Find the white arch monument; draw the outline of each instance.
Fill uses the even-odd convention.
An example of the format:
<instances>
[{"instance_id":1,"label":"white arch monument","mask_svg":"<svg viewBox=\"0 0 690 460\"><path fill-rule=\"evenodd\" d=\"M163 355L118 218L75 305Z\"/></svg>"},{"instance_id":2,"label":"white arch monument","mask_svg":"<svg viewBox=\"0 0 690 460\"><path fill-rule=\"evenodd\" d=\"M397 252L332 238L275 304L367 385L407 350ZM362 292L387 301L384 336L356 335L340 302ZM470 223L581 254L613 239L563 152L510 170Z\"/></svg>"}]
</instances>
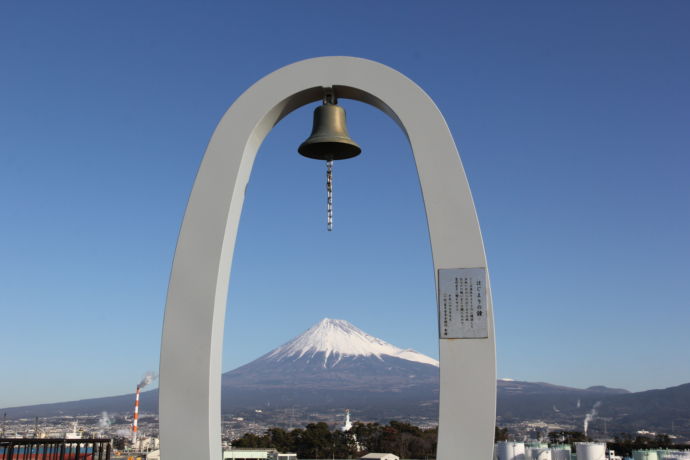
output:
<instances>
[{"instance_id":1,"label":"white arch monument","mask_svg":"<svg viewBox=\"0 0 690 460\"><path fill-rule=\"evenodd\" d=\"M483 242L468 182L456 147L443 116L428 95L409 78L380 63L354 57L321 57L294 63L265 76L242 94L226 112L213 134L196 177L179 235L168 291L161 348L159 409L161 450L163 460L221 460L221 360L224 323L231 264L244 196L256 154L266 135L283 117L302 106L322 99L325 88L332 88L339 99L353 99L375 106L393 118L408 137L414 156L425 204L438 292L439 313L440 371L439 435L437 453L438 460L488 460L492 458L496 399L495 347L491 298Z\"/></svg>"}]
</instances>

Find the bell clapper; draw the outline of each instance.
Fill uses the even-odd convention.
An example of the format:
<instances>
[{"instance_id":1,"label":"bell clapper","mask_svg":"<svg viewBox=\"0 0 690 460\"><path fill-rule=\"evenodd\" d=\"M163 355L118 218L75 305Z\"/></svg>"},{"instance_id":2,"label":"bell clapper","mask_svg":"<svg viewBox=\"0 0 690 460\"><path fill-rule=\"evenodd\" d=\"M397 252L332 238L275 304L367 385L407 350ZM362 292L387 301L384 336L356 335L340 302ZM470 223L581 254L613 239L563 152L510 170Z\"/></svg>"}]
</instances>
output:
<instances>
[{"instance_id":1,"label":"bell clapper","mask_svg":"<svg viewBox=\"0 0 690 460\"><path fill-rule=\"evenodd\" d=\"M332 221L332 174L333 160L329 160L326 162L327 168L327 230L332 231L333 222Z\"/></svg>"}]
</instances>

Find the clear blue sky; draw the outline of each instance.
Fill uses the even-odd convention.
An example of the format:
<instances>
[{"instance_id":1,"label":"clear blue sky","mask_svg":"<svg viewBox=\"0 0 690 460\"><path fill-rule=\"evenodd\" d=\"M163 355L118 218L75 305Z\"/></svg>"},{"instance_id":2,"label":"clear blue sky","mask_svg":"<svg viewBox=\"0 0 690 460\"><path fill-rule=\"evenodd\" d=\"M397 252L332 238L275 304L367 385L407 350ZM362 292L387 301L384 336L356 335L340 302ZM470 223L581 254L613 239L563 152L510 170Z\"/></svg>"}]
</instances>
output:
<instances>
[{"instance_id":1,"label":"clear blue sky","mask_svg":"<svg viewBox=\"0 0 690 460\"><path fill-rule=\"evenodd\" d=\"M214 127L233 100L263 75L300 59L325 55L352 55L377 60L411 77L435 99L455 136L470 181L484 235L494 291L499 376L583 387L598 384L641 390L690 382L690 127L690 3L684 0L623 2L414 2L410 1L346 2L34 2L4 1L0 9L0 407L129 393L145 371L157 368L167 282L180 223L201 157ZM294 112L274 129L260 150L245 204L234 264L225 341L224 370L230 370L287 341L323 317L342 318L387 341L437 357L434 284L423 208L408 144L392 121L374 109L351 101L341 101L348 111L350 133L364 149L359 159L335 163L335 230L325 231L324 164L300 157L295 150L310 131L312 105ZM277 282L282 300L263 288L267 277Z\"/></svg>"}]
</instances>

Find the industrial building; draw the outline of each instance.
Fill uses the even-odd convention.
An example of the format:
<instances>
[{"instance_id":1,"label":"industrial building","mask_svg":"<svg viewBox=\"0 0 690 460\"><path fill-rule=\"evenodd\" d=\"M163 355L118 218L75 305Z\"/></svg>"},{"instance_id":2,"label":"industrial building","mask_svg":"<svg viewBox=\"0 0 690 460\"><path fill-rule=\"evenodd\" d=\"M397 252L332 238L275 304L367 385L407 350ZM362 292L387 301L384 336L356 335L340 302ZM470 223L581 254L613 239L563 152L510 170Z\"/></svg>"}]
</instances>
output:
<instances>
[{"instance_id":1,"label":"industrial building","mask_svg":"<svg viewBox=\"0 0 690 460\"><path fill-rule=\"evenodd\" d=\"M633 460L690 460L690 451L672 450L665 449L657 450L649 449L651 450L639 450L633 451Z\"/></svg>"},{"instance_id":2,"label":"industrial building","mask_svg":"<svg viewBox=\"0 0 690 460\"><path fill-rule=\"evenodd\" d=\"M223 460L297 460L297 455L293 453L279 453L276 449L270 448L231 448L223 450Z\"/></svg>"},{"instance_id":3,"label":"industrial building","mask_svg":"<svg viewBox=\"0 0 690 460\"><path fill-rule=\"evenodd\" d=\"M605 443L591 442L580 442L574 444L575 452L573 453L570 445L549 445L544 443L536 442L527 443L519 442L502 441L495 444L494 455L494 460L622 460L622 457L618 456L611 449L607 452ZM690 450L639 450L633 452L633 460L690 460Z\"/></svg>"},{"instance_id":4,"label":"industrial building","mask_svg":"<svg viewBox=\"0 0 690 460\"><path fill-rule=\"evenodd\" d=\"M362 457L361 456L361 460L399 460L399 457L391 453L369 453Z\"/></svg>"},{"instance_id":5,"label":"industrial building","mask_svg":"<svg viewBox=\"0 0 690 460\"><path fill-rule=\"evenodd\" d=\"M554 445L550 446L545 443L535 442L529 443L504 441L496 443L494 454L495 460L618 460L618 457L606 457L606 445L603 443L575 443L576 454L572 453L571 445Z\"/></svg>"}]
</instances>

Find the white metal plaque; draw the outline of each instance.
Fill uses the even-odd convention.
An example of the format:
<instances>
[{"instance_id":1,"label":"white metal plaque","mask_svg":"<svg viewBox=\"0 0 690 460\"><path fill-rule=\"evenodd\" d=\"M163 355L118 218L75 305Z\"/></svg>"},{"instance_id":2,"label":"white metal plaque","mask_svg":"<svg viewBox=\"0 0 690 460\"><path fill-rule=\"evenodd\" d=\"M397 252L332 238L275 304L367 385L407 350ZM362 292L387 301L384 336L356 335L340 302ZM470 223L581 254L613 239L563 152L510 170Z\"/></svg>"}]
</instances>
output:
<instances>
[{"instance_id":1,"label":"white metal plaque","mask_svg":"<svg viewBox=\"0 0 690 460\"><path fill-rule=\"evenodd\" d=\"M488 338L488 321L487 317L488 303L486 292L486 268L457 268L455 269L438 269L439 335L441 339L457 339Z\"/></svg>"}]
</instances>

